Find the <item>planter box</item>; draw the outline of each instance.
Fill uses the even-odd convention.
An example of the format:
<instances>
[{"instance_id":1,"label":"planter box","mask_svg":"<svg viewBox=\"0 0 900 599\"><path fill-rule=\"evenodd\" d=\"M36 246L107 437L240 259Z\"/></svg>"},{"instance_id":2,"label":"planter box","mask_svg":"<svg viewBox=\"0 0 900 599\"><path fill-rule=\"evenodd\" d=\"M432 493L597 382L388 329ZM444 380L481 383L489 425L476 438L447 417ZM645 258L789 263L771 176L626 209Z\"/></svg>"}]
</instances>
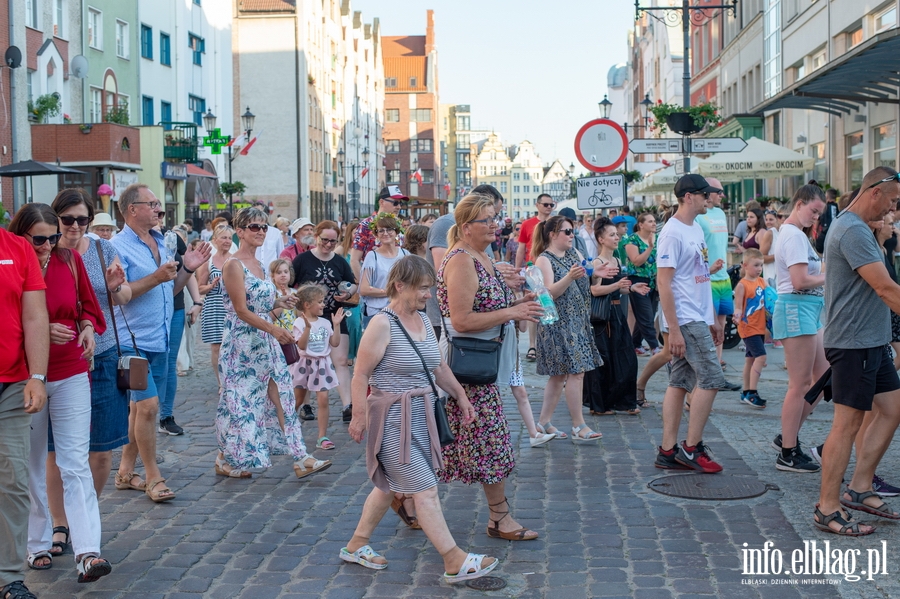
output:
<instances>
[{"instance_id":1,"label":"planter box","mask_svg":"<svg viewBox=\"0 0 900 599\"><path fill-rule=\"evenodd\" d=\"M105 163L140 168L141 163L140 144L140 132L139 128L110 123L94 123L88 136L82 132L79 124L35 124L31 126L32 148L32 159L45 162L77 164L94 163Z\"/></svg>"}]
</instances>

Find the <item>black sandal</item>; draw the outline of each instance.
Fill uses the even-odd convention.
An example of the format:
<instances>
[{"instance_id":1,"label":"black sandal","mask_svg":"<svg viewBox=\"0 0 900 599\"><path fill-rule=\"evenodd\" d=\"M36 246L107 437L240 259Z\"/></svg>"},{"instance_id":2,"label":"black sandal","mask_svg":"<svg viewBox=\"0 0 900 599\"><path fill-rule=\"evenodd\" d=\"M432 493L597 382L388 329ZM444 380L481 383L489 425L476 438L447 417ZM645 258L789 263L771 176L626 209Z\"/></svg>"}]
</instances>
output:
<instances>
[{"instance_id":1,"label":"black sandal","mask_svg":"<svg viewBox=\"0 0 900 599\"><path fill-rule=\"evenodd\" d=\"M0 589L0 598L5 599L37 599L37 596L28 590L23 581L15 581L1 588Z\"/></svg>"},{"instance_id":2,"label":"black sandal","mask_svg":"<svg viewBox=\"0 0 900 599\"><path fill-rule=\"evenodd\" d=\"M814 524L820 530L843 536L864 536L875 532L875 527L871 525L871 530L867 532L861 532L859 528L859 522L855 522L848 512L846 520L840 510L834 512L828 515L824 515L816 503ZM829 525L832 521L836 522L842 527L838 530L833 529Z\"/></svg>"},{"instance_id":3,"label":"black sandal","mask_svg":"<svg viewBox=\"0 0 900 599\"><path fill-rule=\"evenodd\" d=\"M53 541L50 553L51 556L59 556L64 554L67 550L70 543L70 530L65 526L58 526L53 528L53 534L65 534L65 541Z\"/></svg>"},{"instance_id":4,"label":"black sandal","mask_svg":"<svg viewBox=\"0 0 900 599\"><path fill-rule=\"evenodd\" d=\"M536 361L536 348L532 347L528 349L528 350L525 357L527 361Z\"/></svg>"}]
</instances>

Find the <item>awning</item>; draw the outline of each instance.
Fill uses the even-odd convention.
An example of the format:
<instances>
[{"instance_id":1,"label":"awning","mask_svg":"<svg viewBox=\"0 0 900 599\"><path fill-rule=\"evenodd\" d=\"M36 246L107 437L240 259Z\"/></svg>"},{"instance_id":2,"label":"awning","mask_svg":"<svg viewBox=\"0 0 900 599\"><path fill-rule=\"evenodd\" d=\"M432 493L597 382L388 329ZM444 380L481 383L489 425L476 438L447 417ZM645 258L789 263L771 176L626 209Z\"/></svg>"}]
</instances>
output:
<instances>
[{"instance_id":1,"label":"awning","mask_svg":"<svg viewBox=\"0 0 900 599\"><path fill-rule=\"evenodd\" d=\"M739 181L747 179L763 179L803 175L814 168L814 159L784 147L752 137L747 140L747 147L739 153L717 153L699 162L695 171L704 176L713 176L722 181Z\"/></svg>"},{"instance_id":2,"label":"awning","mask_svg":"<svg viewBox=\"0 0 900 599\"><path fill-rule=\"evenodd\" d=\"M192 176L210 178L218 178L218 175L205 170L190 163L187 163L187 172L188 176Z\"/></svg>"},{"instance_id":3,"label":"awning","mask_svg":"<svg viewBox=\"0 0 900 599\"><path fill-rule=\"evenodd\" d=\"M826 112L837 116L859 109L868 102L899 104L898 91L900 84L900 29L892 29L875 36L805 77L753 109L757 113L779 109L805 109Z\"/></svg>"},{"instance_id":4,"label":"awning","mask_svg":"<svg viewBox=\"0 0 900 599\"><path fill-rule=\"evenodd\" d=\"M630 190L630 194L635 195L653 195L674 192L674 185L681 176L675 173L675 166L673 165L662 169L645 174L640 182L633 185ZM692 158L692 167L696 169L697 164L702 161Z\"/></svg>"}]
</instances>

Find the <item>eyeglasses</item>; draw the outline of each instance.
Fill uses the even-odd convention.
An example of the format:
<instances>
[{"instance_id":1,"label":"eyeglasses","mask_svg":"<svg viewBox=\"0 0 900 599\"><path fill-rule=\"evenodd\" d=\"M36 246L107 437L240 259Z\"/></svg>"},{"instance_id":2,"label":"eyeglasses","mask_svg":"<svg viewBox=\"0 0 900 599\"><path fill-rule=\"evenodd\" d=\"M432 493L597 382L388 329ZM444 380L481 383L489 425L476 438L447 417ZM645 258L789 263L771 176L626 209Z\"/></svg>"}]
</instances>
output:
<instances>
[{"instance_id":1,"label":"eyeglasses","mask_svg":"<svg viewBox=\"0 0 900 599\"><path fill-rule=\"evenodd\" d=\"M546 208L550 208L551 209L555 207L557 205L554 203L542 203L538 204Z\"/></svg>"},{"instance_id":2,"label":"eyeglasses","mask_svg":"<svg viewBox=\"0 0 900 599\"><path fill-rule=\"evenodd\" d=\"M329 238L319 237L319 240L324 244L335 244L339 241L337 238Z\"/></svg>"},{"instance_id":3,"label":"eyeglasses","mask_svg":"<svg viewBox=\"0 0 900 599\"><path fill-rule=\"evenodd\" d=\"M255 233L261 231L266 233L269 227L267 224L251 223L246 226L241 228L247 229Z\"/></svg>"},{"instance_id":4,"label":"eyeglasses","mask_svg":"<svg viewBox=\"0 0 900 599\"><path fill-rule=\"evenodd\" d=\"M155 202L132 202L132 205L145 204L149 206L152 210L156 210L160 208L161 208L162 204L158 201L153 201Z\"/></svg>"},{"instance_id":5,"label":"eyeglasses","mask_svg":"<svg viewBox=\"0 0 900 599\"><path fill-rule=\"evenodd\" d=\"M50 245L53 246L57 244L62 235L59 233L52 235L48 236L38 235L33 236L27 233L24 234L30 237L34 246L39 247L43 245L49 241Z\"/></svg>"},{"instance_id":6,"label":"eyeglasses","mask_svg":"<svg viewBox=\"0 0 900 599\"><path fill-rule=\"evenodd\" d=\"M87 216L82 216L76 217L67 215L65 216L60 216L59 218L62 223L66 226L71 226L77 222L78 226L83 227L87 226L91 219Z\"/></svg>"},{"instance_id":7,"label":"eyeglasses","mask_svg":"<svg viewBox=\"0 0 900 599\"><path fill-rule=\"evenodd\" d=\"M883 183L893 181L900 181L900 173L892 175L881 180L873 184L868 187L863 191L867 191Z\"/></svg>"},{"instance_id":8,"label":"eyeglasses","mask_svg":"<svg viewBox=\"0 0 900 599\"><path fill-rule=\"evenodd\" d=\"M395 229L381 228L380 228L375 231L379 235L390 234L394 234L397 232Z\"/></svg>"},{"instance_id":9,"label":"eyeglasses","mask_svg":"<svg viewBox=\"0 0 900 599\"><path fill-rule=\"evenodd\" d=\"M565 229L559 229L559 231L558 232L568 236L572 236L574 231L575 230L571 228L567 228Z\"/></svg>"},{"instance_id":10,"label":"eyeglasses","mask_svg":"<svg viewBox=\"0 0 900 599\"><path fill-rule=\"evenodd\" d=\"M469 220L470 225L472 223L482 223L487 225L496 227L497 225L493 218L488 218L478 219L470 221Z\"/></svg>"}]
</instances>

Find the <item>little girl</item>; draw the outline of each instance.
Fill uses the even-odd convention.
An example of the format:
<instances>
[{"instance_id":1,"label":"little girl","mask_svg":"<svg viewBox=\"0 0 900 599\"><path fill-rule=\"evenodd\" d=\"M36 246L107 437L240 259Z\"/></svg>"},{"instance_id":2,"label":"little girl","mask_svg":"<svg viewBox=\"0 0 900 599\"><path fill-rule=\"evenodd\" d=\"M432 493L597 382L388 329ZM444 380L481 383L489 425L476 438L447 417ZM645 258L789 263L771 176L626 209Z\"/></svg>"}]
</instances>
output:
<instances>
[{"instance_id":1,"label":"little girl","mask_svg":"<svg viewBox=\"0 0 900 599\"><path fill-rule=\"evenodd\" d=\"M279 297L291 294L289 287L295 277L291 262L285 259L276 259L269 265L269 274ZM307 401L307 392L294 387L295 402L297 413L301 420L314 420L315 416ZM296 315L294 310L278 309L273 312L276 318L274 324L292 333Z\"/></svg>"},{"instance_id":2,"label":"little girl","mask_svg":"<svg viewBox=\"0 0 900 599\"><path fill-rule=\"evenodd\" d=\"M304 398L307 390L315 391L318 405L318 431L319 437L316 445L317 449L330 450L335 447L333 442L326 437L329 411L328 400L328 391L338 386L337 376L330 356L331 348L336 347L340 344L340 335L334 335L344 317L343 309L339 308L334 314L331 322L321 317L324 309L326 293L325 287L315 284L306 284L296 291L298 317L294 318L293 333L300 351L300 360L290 366L296 395Z\"/></svg>"}]
</instances>

